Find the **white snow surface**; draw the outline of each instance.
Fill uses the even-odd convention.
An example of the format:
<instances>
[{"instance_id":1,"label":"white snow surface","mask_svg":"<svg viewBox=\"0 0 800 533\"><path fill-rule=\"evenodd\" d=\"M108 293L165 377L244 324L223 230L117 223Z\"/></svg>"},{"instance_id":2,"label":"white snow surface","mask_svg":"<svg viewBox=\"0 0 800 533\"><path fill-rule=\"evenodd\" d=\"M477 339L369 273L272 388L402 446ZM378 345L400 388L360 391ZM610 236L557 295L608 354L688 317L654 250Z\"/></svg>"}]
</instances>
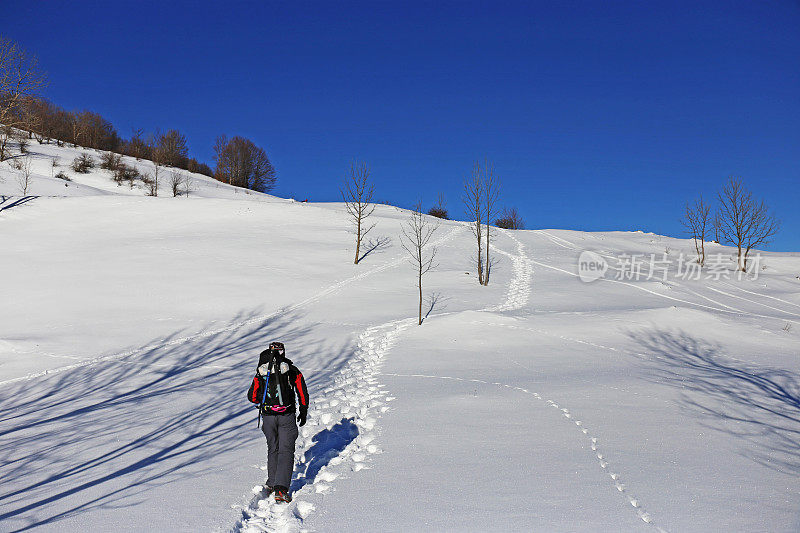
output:
<instances>
[{"instance_id":1,"label":"white snow surface","mask_svg":"<svg viewBox=\"0 0 800 533\"><path fill-rule=\"evenodd\" d=\"M475 281L472 234L462 222L443 222L435 234L439 267L425 278L427 319L417 326L415 277L398 240L407 211L378 205L373 234L390 240L353 265L353 234L342 204L302 204L230 187L195 174L196 188L188 198L144 197L141 190L118 187L104 170L77 177L66 187L48 177L50 160L58 158L62 166L84 150L33 145L38 164L30 199L15 206L14 169L0 163L1 194L12 195L0 207L4 304L0 319L0 531L675 531L800 531L800 342L800 254L765 253L758 279L578 281L576 265L579 252L590 249L610 259L621 254L691 254L692 242L639 232L498 231L492 247L496 262L488 288ZM264 494L266 444L245 394L261 351L272 340L284 341L288 355L306 376L312 402L307 425L299 430L292 504L278 504ZM710 243L712 253L732 254L731 249Z\"/></svg>"}]
</instances>

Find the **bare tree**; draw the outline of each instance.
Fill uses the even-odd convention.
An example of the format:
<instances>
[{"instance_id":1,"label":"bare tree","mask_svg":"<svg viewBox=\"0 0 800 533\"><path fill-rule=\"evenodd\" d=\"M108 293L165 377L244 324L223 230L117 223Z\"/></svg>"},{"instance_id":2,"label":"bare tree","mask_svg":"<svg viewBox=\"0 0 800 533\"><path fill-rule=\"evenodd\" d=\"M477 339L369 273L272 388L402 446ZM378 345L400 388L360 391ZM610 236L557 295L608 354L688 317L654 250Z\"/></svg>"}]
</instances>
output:
<instances>
[{"instance_id":1,"label":"bare tree","mask_svg":"<svg viewBox=\"0 0 800 533\"><path fill-rule=\"evenodd\" d=\"M0 162L8 157L7 145L9 136L15 135L15 128L20 128L24 126L24 114L21 109L25 99L35 95L46 86L46 76L39 70L38 61L34 56L30 56L16 43L7 39L0 37L0 122L3 126L0 130Z\"/></svg>"},{"instance_id":2,"label":"bare tree","mask_svg":"<svg viewBox=\"0 0 800 533\"><path fill-rule=\"evenodd\" d=\"M119 136L111 123L100 115L92 111L84 110L74 114L75 142L79 142L82 146L103 150L108 150L113 151L119 148L120 140Z\"/></svg>"},{"instance_id":3,"label":"bare tree","mask_svg":"<svg viewBox=\"0 0 800 533\"><path fill-rule=\"evenodd\" d=\"M148 144L145 140L144 135L144 130L133 128L131 137L124 145L124 151L127 155L135 157L138 162L142 157L146 157L149 149Z\"/></svg>"},{"instance_id":4,"label":"bare tree","mask_svg":"<svg viewBox=\"0 0 800 533\"><path fill-rule=\"evenodd\" d=\"M171 171L169 179L170 190L172 191L173 197L178 197L182 193L185 186L185 176L181 173L177 171Z\"/></svg>"},{"instance_id":5,"label":"bare tree","mask_svg":"<svg viewBox=\"0 0 800 533\"><path fill-rule=\"evenodd\" d=\"M373 212L376 206L372 201L374 190L374 185L369 179L370 170L366 163L353 161L350 166L350 170L340 191L347 210L355 227L356 237L355 264L359 264L361 245L363 240L368 233L374 228L375 224L370 225L367 221Z\"/></svg>"},{"instance_id":6,"label":"bare tree","mask_svg":"<svg viewBox=\"0 0 800 533\"><path fill-rule=\"evenodd\" d=\"M157 180L155 180L152 173L146 173L141 175L141 179L146 188L146 196L158 197L158 189ZM131 183L131 189L132 187L132 181Z\"/></svg>"},{"instance_id":7,"label":"bare tree","mask_svg":"<svg viewBox=\"0 0 800 533\"><path fill-rule=\"evenodd\" d=\"M434 233L438 228L438 223L434 223L431 219L422 213L421 203L417 203L402 229L402 235L401 242L403 247L410 256L410 260L416 271L419 296L419 306L418 325L422 325L423 317L423 276L436 267L434 263L437 251L435 247L430 248L430 241Z\"/></svg>"},{"instance_id":8,"label":"bare tree","mask_svg":"<svg viewBox=\"0 0 800 533\"><path fill-rule=\"evenodd\" d=\"M157 142L161 157L161 161L165 166L180 167L185 167L188 159L188 150L186 137L177 130L173 129L162 134L158 135Z\"/></svg>"},{"instance_id":9,"label":"bare tree","mask_svg":"<svg viewBox=\"0 0 800 533\"><path fill-rule=\"evenodd\" d=\"M216 167L214 174L215 179L240 187L263 192L267 192L273 189L276 183L276 172L265 151L248 139L236 136L229 140L223 134L216 139L214 147Z\"/></svg>"},{"instance_id":10,"label":"bare tree","mask_svg":"<svg viewBox=\"0 0 800 533\"><path fill-rule=\"evenodd\" d=\"M464 182L464 189L463 200L467 217L470 222L470 226L477 243L477 269L479 284L484 285L483 262L483 225L485 221L483 217L482 201L483 195L483 183L480 163L476 160L474 163L470 176Z\"/></svg>"},{"instance_id":11,"label":"bare tree","mask_svg":"<svg viewBox=\"0 0 800 533\"><path fill-rule=\"evenodd\" d=\"M490 276L492 262L490 258L490 240L491 234L489 222L498 215L498 207L500 187L499 177L495 173L494 164L485 159L483 170L483 198L484 214L486 222L485 227L485 252L484 285L488 285Z\"/></svg>"},{"instance_id":12,"label":"bare tree","mask_svg":"<svg viewBox=\"0 0 800 533\"><path fill-rule=\"evenodd\" d=\"M153 171L149 174L148 179L144 182L149 186L148 195L155 197L158 197L159 180L161 172L161 168L164 164L164 153L161 149L160 141L161 135L157 130L155 133L149 136L147 143L151 159L154 166Z\"/></svg>"},{"instance_id":13,"label":"bare tree","mask_svg":"<svg viewBox=\"0 0 800 533\"><path fill-rule=\"evenodd\" d=\"M712 226L714 234L714 240L718 245L721 241L721 233L722 218L720 213L717 209L714 214L712 222Z\"/></svg>"},{"instance_id":14,"label":"bare tree","mask_svg":"<svg viewBox=\"0 0 800 533\"><path fill-rule=\"evenodd\" d=\"M756 246L768 243L780 228L780 222L769 210L764 202L754 200L750 191L746 189L740 178L730 177L723 189L718 193L720 222L720 235L726 241L736 246L738 250L737 264L739 270L746 272L749 252Z\"/></svg>"},{"instance_id":15,"label":"bare tree","mask_svg":"<svg viewBox=\"0 0 800 533\"><path fill-rule=\"evenodd\" d=\"M10 126L7 126L0 124L0 161L4 161L10 157L10 153L9 146L18 132L16 130Z\"/></svg>"},{"instance_id":16,"label":"bare tree","mask_svg":"<svg viewBox=\"0 0 800 533\"><path fill-rule=\"evenodd\" d=\"M183 190L184 195L188 198L191 192L195 190L194 185L194 180L189 176L184 176L183 185L184 185Z\"/></svg>"},{"instance_id":17,"label":"bare tree","mask_svg":"<svg viewBox=\"0 0 800 533\"><path fill-rule=\"evenodd\" d=\"M499 219L495 220L495 226L505 229L516 230L524 229L524 222L517 209L513 207L509 209L505 209Z\"/></svg>"},{"instance_id":18,"label":"bare tree","mask_svg":"<svg viewBox=\"0 0 800 533\"><path fill-rule=\"evenodd\" d=\"M26 155L19 160L18 167L17 182L22 195L22 196L26 196L31 183L32 170L31 167L31 155Z\"/></svg>"},{"instance_id":19,"label":"bare tree","mask_svg":"<svg viewBox=\"0 0 800 533\"><path fill-rule=\"evenodd\" d=\"M688 233L693 239L697 255L697 261L702 267L705 262L705 252L704 245L708 228L710 224L710 206L706 204L702 196L692 204L686 203L683 218L681 221Z\"/></svg>"}]
</instances>

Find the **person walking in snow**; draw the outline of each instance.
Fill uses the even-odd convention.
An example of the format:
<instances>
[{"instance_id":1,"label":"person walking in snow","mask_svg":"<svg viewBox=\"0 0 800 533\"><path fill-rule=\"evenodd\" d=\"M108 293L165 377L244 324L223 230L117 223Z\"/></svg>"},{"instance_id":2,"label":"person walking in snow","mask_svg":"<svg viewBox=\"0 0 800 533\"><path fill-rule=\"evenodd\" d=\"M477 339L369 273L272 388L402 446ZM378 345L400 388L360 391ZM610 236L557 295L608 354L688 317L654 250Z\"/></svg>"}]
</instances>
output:
<instances>
[{"instance_id":1,"label":"person walking in snow","mask_svg":"<svg viewBox=\"0 0 800 533\"><path fill-rule=\"evenodd\" d=\"M293 470L295 443L298 436L298 427L295 421L296 409L298 426L303 426L306 422L309 401L309 397L304 378L300 371L285 355L284 345L280 342L271 342L268 349L260 354L256 373L248 391L248 400L258 405L262 431L267 439L268 455L268 478L265 486L268 495L274 493L276 502L291 502L289 491ZM298 401L296 408L295 395Z\"/></svg>"}]
</instances>

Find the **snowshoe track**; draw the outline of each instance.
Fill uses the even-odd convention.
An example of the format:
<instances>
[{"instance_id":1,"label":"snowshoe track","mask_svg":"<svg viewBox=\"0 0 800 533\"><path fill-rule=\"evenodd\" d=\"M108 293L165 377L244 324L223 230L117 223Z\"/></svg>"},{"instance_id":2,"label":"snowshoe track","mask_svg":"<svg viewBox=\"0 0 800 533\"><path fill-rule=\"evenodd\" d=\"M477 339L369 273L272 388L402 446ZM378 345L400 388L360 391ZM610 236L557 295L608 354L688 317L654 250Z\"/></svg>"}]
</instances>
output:
<instances>
[{"instance_id":1,"label":"snowshoe track","mask_svg":"<svg viewBox=\"0 0 800 533\"><path fill-rule=\"evenodd\" d=\"M299 486L292 504L276 504L272 496L265 498L262 487L254 487L255 497L247 508L243 509L243 517L232 530L237 533L241 532L250 533L258 532L291 533L304 531L303 522L315 509L314 504L302 498L313 493L328 493L331 481L367 467L370 455L381 451L374 443L377 418L389 408L387 404L393 399L377 379L383 359L403 331L416 323L415 317L390 322L367 329L359 337L358 346L353 358L336 379L335 385L324 390L322 399L313 406L314 415L301 431L295 463L293 486ZM632 494L620 475L611 465L600 449L599 441L569 409L554 401L527 389L502 383L448 376L390 374L386 376L453 380L507 388L532 396L537 400L554 409L584 437L599 467L604 470L615 489L622 494L640 519L660 532L666 531L655 525L650 513L645 510L638 497ZM495 251L509 258L512 262L513 276L504 300L501 304L482 309L487 312L505 312L519 310L526 305L530 297L534 261L528 257L523 244L507 230L502 232L516 244L516 255L494 247ZM314 436L321 431L332 431L337 424L350 419L359 432L340 452L333 447L326 463L309 479L309 468L306 453L314 443ZM367 385L366 393L363 384Z\"/></svg>"},{"instance_id":2,"label":"snowshoe track","mask_svg":"<svg viewBox=\"0 0 800 533\"><path fill-rule=\"evenodd\" d=\"M332 481L368 467L369 457L381 451L375 442L377 418L389 409L388 404L394 399L378 381L382 361L400 333L417 322L412 318L405 318L370 327L359 335L356 349L351 359L334 379L334 385L323 390L319 401L313 398L307 423L300 431L296 447L292 487L294 500L289 504L276 504L273 496L267 496L262 486L253 487L254 496L247 507L242 509L242 517L231 531L237 532L260 532L291 533L303 531L302 522L315 511L315 505L302 499L312 494L325 494L330 491ZM315 300L334 291L344 285L399 264L406 258L401 257L347 280L316 295ZM465 225L457 225L432 245L439 245L453 238ZM292 307L292 309L311 302L307 300Z\"/></svg>"},{"instance_id":3,"label":"snowshoe track","mask_svg":"<svg viewBox=\"0 0 800 533\"><path fill-rule=\"evenodd\" d=\"M323 390L320 401L313 403L306 426L301 428L295 455L295 467L292 483L294 500L289 505L276 503L273 496L267 497L262 487L254 487L253 491L256 495L232 531L250 533L256 532L291 533L303 531L302 523L315 509L314 504L303 499L309 495L330 492L332 481L368 467L370 457L382 450L375 444L377 419L388 410L388 403L393 399L379 382L377 376L384 358L403 330L415 324L414 319L404 319L369 328L360 335L354 355L337 377L333 385Z\"/></svg>"}]
</instances>

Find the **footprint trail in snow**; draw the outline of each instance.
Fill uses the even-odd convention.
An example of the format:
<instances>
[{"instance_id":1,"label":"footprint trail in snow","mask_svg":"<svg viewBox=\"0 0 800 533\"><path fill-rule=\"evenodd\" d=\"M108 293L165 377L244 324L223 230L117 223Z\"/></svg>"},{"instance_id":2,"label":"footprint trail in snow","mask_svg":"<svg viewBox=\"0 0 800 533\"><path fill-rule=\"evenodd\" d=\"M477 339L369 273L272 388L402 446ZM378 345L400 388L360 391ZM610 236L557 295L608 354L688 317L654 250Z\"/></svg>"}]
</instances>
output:
<instances>
[{"instance_id":1,"label":"footprint trail in snow","mask_svg":"<svg viewBox=\"0 0 800 533\"><path fill-rule=\"evenodd\" d=\"M366 329L360 336L355 354L335 379L334 384L322 391L321 400L313 404L307 424L301 428L296 448L294 473L292 482L293 502L287 505L275 503L273 496L267 497L261 485L253 488L255 496L248 507L244 509L242 518L233 530L239 532L261 532L290 533L302 531L302 523L315 509L314 503L303 500L307 495L328 493L334 480L367 467L370 456L381 451L374 441L377 418L388 409L388 405L393 399L379 383L377 376L384 357L402 331L415 323L412 319L404 319Z\"/></svg>"},{"instance_id":2,"label":"footprint trail in snow","mask_svg":"<svg viewBox=\"0 0 800 533\"><path fill-rule=\"evenodd\" d=\"M320 401L314 404L307 425L301 429L297 447L292 485L294 500L289 504L277 504L271 496L267 497L261 485L253 488L255 496L249 505L242 510L242 519L233 527L233 532L260 532L291 533L304 531L302 522L314 512L316 506L303 498L312 494L327 493L336 479L367 467L370 455L381 452L374 442L377 418L388 409L388 403L393 399L378 381L382 361L402 331L416 323L416 319L403 319L372 327L361 333L354 357L336 378L334 385L323 390ZM499 383L445 376L384 374L390 376L455 380L509 388L530 395L557 411L586 438L599 466L607 473L616 490L623 494L640 519L660 531L637 497L632 495L619 474L613 470L598 445L598 439L565 407L525 388ZM533 263L525 253L524 245L509 232L504 232L517 246L516 255L493 247L496 252L510 258L514 274L502 304L482 309L488 312L516 311L525 306L530 298Z\"/></svg>"}]
</instances>

